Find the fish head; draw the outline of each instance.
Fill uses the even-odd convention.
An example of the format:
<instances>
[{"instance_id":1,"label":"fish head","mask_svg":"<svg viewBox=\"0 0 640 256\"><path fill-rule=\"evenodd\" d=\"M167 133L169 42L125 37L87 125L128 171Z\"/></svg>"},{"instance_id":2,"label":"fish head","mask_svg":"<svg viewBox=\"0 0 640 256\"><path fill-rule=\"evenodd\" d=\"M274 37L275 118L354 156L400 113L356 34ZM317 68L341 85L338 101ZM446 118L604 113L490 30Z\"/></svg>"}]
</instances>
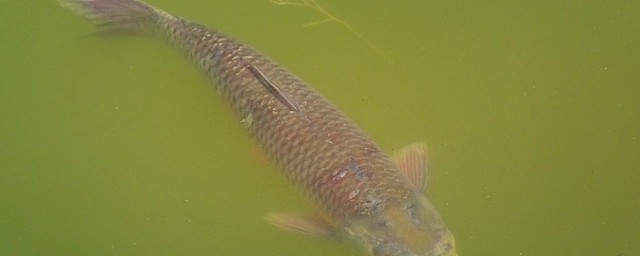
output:
<instances>
[{"instance_id":1,"label":"fish head","mask_svg":"<svg viewBox=\"0 0 640 256\"><path fill-rule=\"evenodd\" d=\"M370 255L377 256L457 256L453 234L446 227L440 216L432 205L424 196L417 194L397 205L386 207L378 213L353 220L345 230L349 238L353 240Z\"/></svg>"}]
</instances>

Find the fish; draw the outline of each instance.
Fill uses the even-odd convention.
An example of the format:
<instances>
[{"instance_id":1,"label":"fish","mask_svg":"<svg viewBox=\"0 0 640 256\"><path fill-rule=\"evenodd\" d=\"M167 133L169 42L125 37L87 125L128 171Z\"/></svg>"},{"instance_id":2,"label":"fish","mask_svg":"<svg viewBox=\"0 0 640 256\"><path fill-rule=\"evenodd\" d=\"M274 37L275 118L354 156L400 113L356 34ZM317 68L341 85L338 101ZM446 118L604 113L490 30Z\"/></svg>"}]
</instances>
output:
<instances>
[{"instance_id":1,"label":"fish","mask_svg":"<svg viewBox=\"0 0 640 256\"><path fill-rule=\"evenodd\" d=\"M279 228L311 235L353 242L367 255L380 256L457 256L453 235L434 206L425 196L428 177L428 160L426 144L420 142L409 144L390 157L348 117L328 100L298 77L270 58L248 45L232 38L219 31L167 12L139 0L58 0L61 5L92 21L100 34L118 34L149 35L163 39L181 51L195 63L211 81L216 90L230 105L244 127L275 165L318 209L317 213L269 213L265 218L267 222Z\"/></svg>"}]
</instances>

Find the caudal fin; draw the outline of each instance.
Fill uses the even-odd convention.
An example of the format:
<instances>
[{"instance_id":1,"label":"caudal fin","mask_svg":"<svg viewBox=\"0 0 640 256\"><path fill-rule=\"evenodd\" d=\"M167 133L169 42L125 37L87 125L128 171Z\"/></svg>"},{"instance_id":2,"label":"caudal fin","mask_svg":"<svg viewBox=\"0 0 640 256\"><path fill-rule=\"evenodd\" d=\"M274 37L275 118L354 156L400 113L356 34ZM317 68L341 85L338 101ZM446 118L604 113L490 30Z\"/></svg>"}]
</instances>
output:
<instances>
[{"instance_id":1,"label":"caudal fin","mask_svg":"<svg viewBox=\"0 0 640 256\"><path fill-rule=\"evenodd\" d=\"M97 27L99 32L104 33L144 33L152 31L154 20L158 14L155 8L141 1L135 0L58 0L62 6L75 12L91 20Z\"/></svg>"}]
</instances>

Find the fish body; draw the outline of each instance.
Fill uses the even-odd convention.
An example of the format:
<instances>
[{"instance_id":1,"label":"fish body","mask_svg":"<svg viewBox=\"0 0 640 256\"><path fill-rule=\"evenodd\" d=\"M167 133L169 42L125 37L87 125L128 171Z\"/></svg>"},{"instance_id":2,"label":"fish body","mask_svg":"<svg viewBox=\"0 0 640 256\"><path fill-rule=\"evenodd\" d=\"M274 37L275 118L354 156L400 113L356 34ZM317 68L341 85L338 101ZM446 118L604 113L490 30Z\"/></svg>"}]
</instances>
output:
<instances>
[{"instance_id":1,"label":"fish body","mask_svg":"<svg viewBox=\"0 0 640 256\"><path fill-rule=\"evenodd\" d=\"M343 113L299 78L256 50L215 30L168 13L137 0L60 0L62 5L92 20L103 33L131 32L152 34L163 37L190 57L214 83L219 93L229 102L247 130L276 165L306 196L319 205L324 213L313 217L284 214L274 214L267 218L277 226L317 235L341 237L355 242L370 255L409 256L456 255L453 237L432 205L423 195L425 160L419 144L408 150L416 155L404 154L395 162Z\"/></svg>"}]
</instances>

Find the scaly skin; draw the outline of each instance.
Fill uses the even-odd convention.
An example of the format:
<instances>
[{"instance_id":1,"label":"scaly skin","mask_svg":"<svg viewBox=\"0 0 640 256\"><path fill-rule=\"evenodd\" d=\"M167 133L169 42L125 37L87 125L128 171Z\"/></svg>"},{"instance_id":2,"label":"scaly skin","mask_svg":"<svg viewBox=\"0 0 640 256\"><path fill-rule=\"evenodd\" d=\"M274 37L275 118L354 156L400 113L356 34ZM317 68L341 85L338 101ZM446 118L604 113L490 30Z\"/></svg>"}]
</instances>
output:
<instances>
[{"instance_id":1,"label":"scaly skin","mask_svg":"<svg viewBox=\"0 0 640 256\"><path fill-rule=\"evenodd\" d=\"M218 91L232 106L236 114L241 118L245 128L254 136L260 146L289 179L322 208L339 234L356 241L369 253L375 255L455 255L452 237L434 208L372 140L348 118L327 100L300 79L257 51L214 30L172 15L139 1L131 0L63 0L61 4L90 18L106 31L151 32L161 36L188 55L214 83Z\"/></svg>"}]
</instances>

